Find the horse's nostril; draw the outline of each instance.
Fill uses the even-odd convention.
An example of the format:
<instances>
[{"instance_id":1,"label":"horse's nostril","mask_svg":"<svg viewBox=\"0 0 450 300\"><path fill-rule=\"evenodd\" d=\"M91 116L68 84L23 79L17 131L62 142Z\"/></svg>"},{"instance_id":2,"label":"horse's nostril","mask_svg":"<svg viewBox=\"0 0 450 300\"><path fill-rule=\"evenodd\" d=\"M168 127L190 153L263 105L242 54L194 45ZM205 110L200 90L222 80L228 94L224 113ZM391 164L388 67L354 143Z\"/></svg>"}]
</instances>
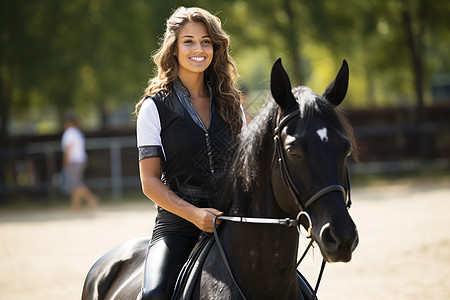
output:
<instances>
[{"instance_id":1,"label":"horse's nostril","mask_svg":"<svg viewBox=\"0 0 450 300\"><path fill-rule=\"evenodd\" d=\"M339 246L339 242L334 233L334 231L328 224L324 226L321 231L321 239L324 245L329 251L333 251L337 249Z\"/></svg>"}]
</instances>

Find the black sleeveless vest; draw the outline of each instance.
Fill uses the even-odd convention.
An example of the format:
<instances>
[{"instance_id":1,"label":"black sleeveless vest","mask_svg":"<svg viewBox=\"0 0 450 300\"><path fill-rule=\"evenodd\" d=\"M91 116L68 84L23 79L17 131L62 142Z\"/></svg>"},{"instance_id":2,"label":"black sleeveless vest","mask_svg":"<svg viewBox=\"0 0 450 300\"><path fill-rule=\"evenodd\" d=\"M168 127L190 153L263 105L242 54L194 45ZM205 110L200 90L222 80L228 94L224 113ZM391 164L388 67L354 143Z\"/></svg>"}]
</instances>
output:
<instances>
[{"instance_id":1,"label":"black sleeveless vest","mask_svg":"<svg viewBox=\"0 0 450 300\"><path fill-rule=\"evenodd\" d=\"M218 197L218 193L223 185L225 177L229 170L234 154L231 130L229 126L221 117L214 105L211 111L210 126L206 131L196 124L178 98L174 90L167 93L159 92L151 98L155 103L159 114L161 125L161 138L166 160L162 160L162 181L179 196L197 206L211 206Z\"/></svg>"}]
</instances>

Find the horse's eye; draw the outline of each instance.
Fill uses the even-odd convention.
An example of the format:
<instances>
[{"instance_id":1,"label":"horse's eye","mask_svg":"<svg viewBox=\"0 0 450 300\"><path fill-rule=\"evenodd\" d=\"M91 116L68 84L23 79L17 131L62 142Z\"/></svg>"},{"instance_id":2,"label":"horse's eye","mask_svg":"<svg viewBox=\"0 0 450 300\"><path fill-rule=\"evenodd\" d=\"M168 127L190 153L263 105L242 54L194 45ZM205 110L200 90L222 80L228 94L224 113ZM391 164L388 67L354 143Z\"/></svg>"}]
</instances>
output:
<instances>
[{"instance_id":1,"label":"horse's eye","mask_svg":"<svg viewBox=\"0 0 450 300\"><path fill-rule=\"evenodd\" d=\"M286 152L289 156L296 157L301 156L302 152L301 145L301 138L297 136L293 135L286 135L284 142L284 147Z\"/></svg>"},{"instance_id":2,"label":"horse's eye","mask_svg":"<svg viewBox=\"0 0 450 300\"><path fill-rule=\"evenodd\" d=\"M300 155L297 149L293 147L288 147L286 150L286 151L290 156L299 157Z\"/></svg>"}]
</instances>

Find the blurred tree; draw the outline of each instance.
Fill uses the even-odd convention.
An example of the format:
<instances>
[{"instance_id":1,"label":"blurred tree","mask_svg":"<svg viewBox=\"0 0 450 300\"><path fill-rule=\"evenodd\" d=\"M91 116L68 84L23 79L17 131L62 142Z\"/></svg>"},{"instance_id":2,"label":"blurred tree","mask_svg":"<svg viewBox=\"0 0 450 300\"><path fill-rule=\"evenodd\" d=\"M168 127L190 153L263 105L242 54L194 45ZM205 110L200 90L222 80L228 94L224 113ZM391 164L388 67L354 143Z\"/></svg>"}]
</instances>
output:
<instances>
[{"instance_id":1,"label":"blurred tree","mask_svg":"<svg viewBox=\"0 0 450 300\"><path fill-rule=\"evenodd\" d=\"M257 49L262 47L267 49L271 56L267 61L272 62L279 56L286 58L284 62L285 66L291 73L292 80L296 85L304 81L304 76L302 68L302 54L301 49L303 36L308 33L298 29L304 27L309 21L304 1L292 0L271 0L257 1L225 0L220 2L204 1L199 0L198 4L212 11L224 11L218 15L224 23L225 30L232 35L232 42L237 50L250 48Z\"/></svg>"},{"instance_id":2,"label":"blurred tree","mask_svg":"<svg viewBox=\"0 0 450 300\"><path fill-rule=\"evenodd\" d=\"M430 2L425 0L412 0L408 1L402 1L400 10L401 16L401 21L403 32L403 39L409 54L411 70L414 76L414 85L417 103L416 110L416 117L419 122L425 120L424 109L424 93L425 77L429 76L427 67L426 47L430 46L430 38L427 43L427 37L443 29L447 32L450 25L449 16L448 14L450 5L448 1L443 0Z\"/></svg>"},{"instance_id":3,"label":"blurred tree","mask_svg":"<svg viewBox=\"0 0 450 300\"><path fill-rule=\"evenodd\" d=\"M363 76L353 76L361 85L366 97L359 96L366 103L375 103L376 99L387 98L391 96L409 98L414 87L418 107L423 106L429 75L433 70L446 71L450 68L448 40L449 36L449 4L447 0L428 2L424 0L326 0L305 1L293 0L225 0L218 2L204 0L188 1L173 0L159 1L133 0L126 1L114 0L18 0L0 2L0 142L5 144L9 116L13 113L18 115L32 107L52 106L61 114L67 107L75 107L85 110L94 109L105 117L123 102L130 112L145 87L153 66L149 56L157 47L158 38L164 33L164 21L178 5L193 6L198 5L218 14L227 32L232 36L233 56L238 60L244 56L245 70L254 69L256 81L265 76L260 70L267 70L268 75L271 63L279 56L283 57L285 66L292 75L293 84L307 84L309 78L327 77L337 66L323 67L336 61L336 66L344 56L351 61L352 73Z\"/></svg>"},{"instance_id":4,"label":"blurred tree","mask_svg":"<svg viewBox=\"0 0 450 300\"><path fill-rule=\"evenodd\" d=\"M439 51L439 43L445 43L445 38L449 38L448 29L450 26L450 19L447 17L450 12L450 5L448 1L444 0L438 0L431 2L424 0L402 0L390 1L384 0L377 9L381 13L378 19L385 22L380 29L387 32L383 47L384 51L377 49L383 53L382 59L388 60L390 63L382 72L387 73L393 68L401 68L404 70L409 70L411 80L409 86L416 103L416 109L415 120L419 122L424 120L424 106L425 86L430 87L429 83L430 73L433 72L430 54L434 51ZM396 46L392 46L388 49L388 41L397 41ZM439 55L446 58L450 54L448 46L446 52ZM432 39L435 34L441 36L437 39ZM383 13L383 9L388 11Z\"/></svg>"},{"instance_id":5,"label":"blurred tree","mask_svg":"<svg viewBox=\"0 0 450 300\"><path fill-rule=\"evenodd\" d=\"M22 88L26 86L32 72L36 63L34 57L39 55L40 49L34 49L38 41L34 39L27 38L31 35L23 22L26 13L19 10L20 5L19 1L2 1L0 4L0 119L0 146L7 145L7 127L10 111L14 97L18 101L26 98L27 90ZM24 71L24 66L28 66L30 73Z\"/></svg>"},{"instance_id":6,"label":"blurred tree","mask_svg":"<svg viewBox=\"0 0 450 300\"><path fill-rule=\"evenodd\" d=\"M33 106L40 107L53 106L61 117L63 110L72 107L84 110L96 107L101 112L107 114L110 106L125 101L130 103L130 115L133 110L133 105L141 95L151 71L150 54L157 47L158 37L163 33L165 20L178 1L158 1L132 0L128 1L112 0L75 0L69 1L47 0L0 1L0 139L0 143L6 144L8 130L7 126L9 117L12 113L19 115Z\"/></svg>"},{"instance_id":7,"label":"blurred tree","mask_svg":"<svg viewBox=\"0 0 450 300\"><path fill-rule=\"evenodd\" d=\"M416 121L423 120L425 85L429 86L426 81L431 71L431 58L428 54L435 56L444 40L449 37L448 30L450 26L450 3L446 0L439 0L431 2L424 0L384 0L380 1L358 0L318 0L316 1L305 1L309 8L311 20L317 20L309 23L309 28L316 43L324 45L329 48L332 55L337 55L336 59L340 58L342 54L356 58L356 62L365 66L366 81L368 85L366 97L373 103L376 83L383 89L394 91L398 95L405 91L406 86L410 90L407 94L414 95L417 110ZM449 50L437 56L448 57ZM440 38L432 37L439 34Z\"/></svg>"},{"instance_id":8,"label":"blurred tree","mask_svg":"<svg viewBox=\"0 0 450 300\"><path fill-rule=\"evenodd\" d=\"M80 85L77 98L87 104L93 100L102 116L101 120L106 120L108 114L122 102L130 103L130 114L133 110L133 104L137 102L146 85L146 81L150 76L151 70L153 65L150 59L151 53L157 46L158 37L162 35L164 28L164 22L170 13L176 1L146 1L142 0L124 1L115 0L115 1L98 0L92 2L90 6L90 21L92 28L89 39L86 44L85 55L86 59L81 68L80 78L84 84Z\"/></svg>"},{"instance_id":9,"label":"blurred tree","mask_svg":"<svg viewBox=\"0 0 450 300\"><path fill-rule=\"evenodd\" d=\"M307 83L307 74L321 72L322 77L338 66L321 70L311 66L312 59L328 61L319 55L333 56L332 61L340 62L343 57L351 60L352 74L361 74L365 79L353 76L365 90L365 97L359 96L366 105L387 104L395 98L396 103L402 99L410 105L412 96L415 100L417 111L423 111L425 86L429 88L428 78L432 71L431 66L448 70L449 48L444 46L449 36L450 18L448 18L450 3L446 0L439 0L431 2L423 0L383 0L379 1L363 0L323 0L307 1L275 0L259 1L225 0L218 4L208 1L198 1L204 6L212 10L224 11L222 18L226 21L225 27L231 35L236 50L252 48L256 49L267 48L272 60L278 56L286 57L291 60L285 61L295 83ZM316 51L321 46L328 50L319 54L306 51ZM257 59L255 68L263 63Z\"/></svg>"}]
</instances>

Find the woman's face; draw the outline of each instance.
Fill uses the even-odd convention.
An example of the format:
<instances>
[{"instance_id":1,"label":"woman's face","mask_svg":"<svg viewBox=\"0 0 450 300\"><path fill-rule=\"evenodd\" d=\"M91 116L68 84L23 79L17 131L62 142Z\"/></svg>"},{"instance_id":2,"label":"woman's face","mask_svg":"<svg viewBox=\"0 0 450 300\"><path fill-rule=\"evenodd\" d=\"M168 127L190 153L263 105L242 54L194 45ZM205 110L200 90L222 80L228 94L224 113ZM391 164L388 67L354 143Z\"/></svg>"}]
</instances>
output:
<instances>
[{"instance_id":1,"label":"woman's face","mask_svg":"<svg viewBox=\"0 0 450 300\"><path fill-rule=\"evenodd\" d=\"M212 40L208 33L204 24L200 22L188 22L181 29L179 33L176 45L176 49L174 54L177 58L179 65L179 75L187 75L190 73L200 73L205 71L211 63L214 54Z\"/></svg>"}]
</instances>

